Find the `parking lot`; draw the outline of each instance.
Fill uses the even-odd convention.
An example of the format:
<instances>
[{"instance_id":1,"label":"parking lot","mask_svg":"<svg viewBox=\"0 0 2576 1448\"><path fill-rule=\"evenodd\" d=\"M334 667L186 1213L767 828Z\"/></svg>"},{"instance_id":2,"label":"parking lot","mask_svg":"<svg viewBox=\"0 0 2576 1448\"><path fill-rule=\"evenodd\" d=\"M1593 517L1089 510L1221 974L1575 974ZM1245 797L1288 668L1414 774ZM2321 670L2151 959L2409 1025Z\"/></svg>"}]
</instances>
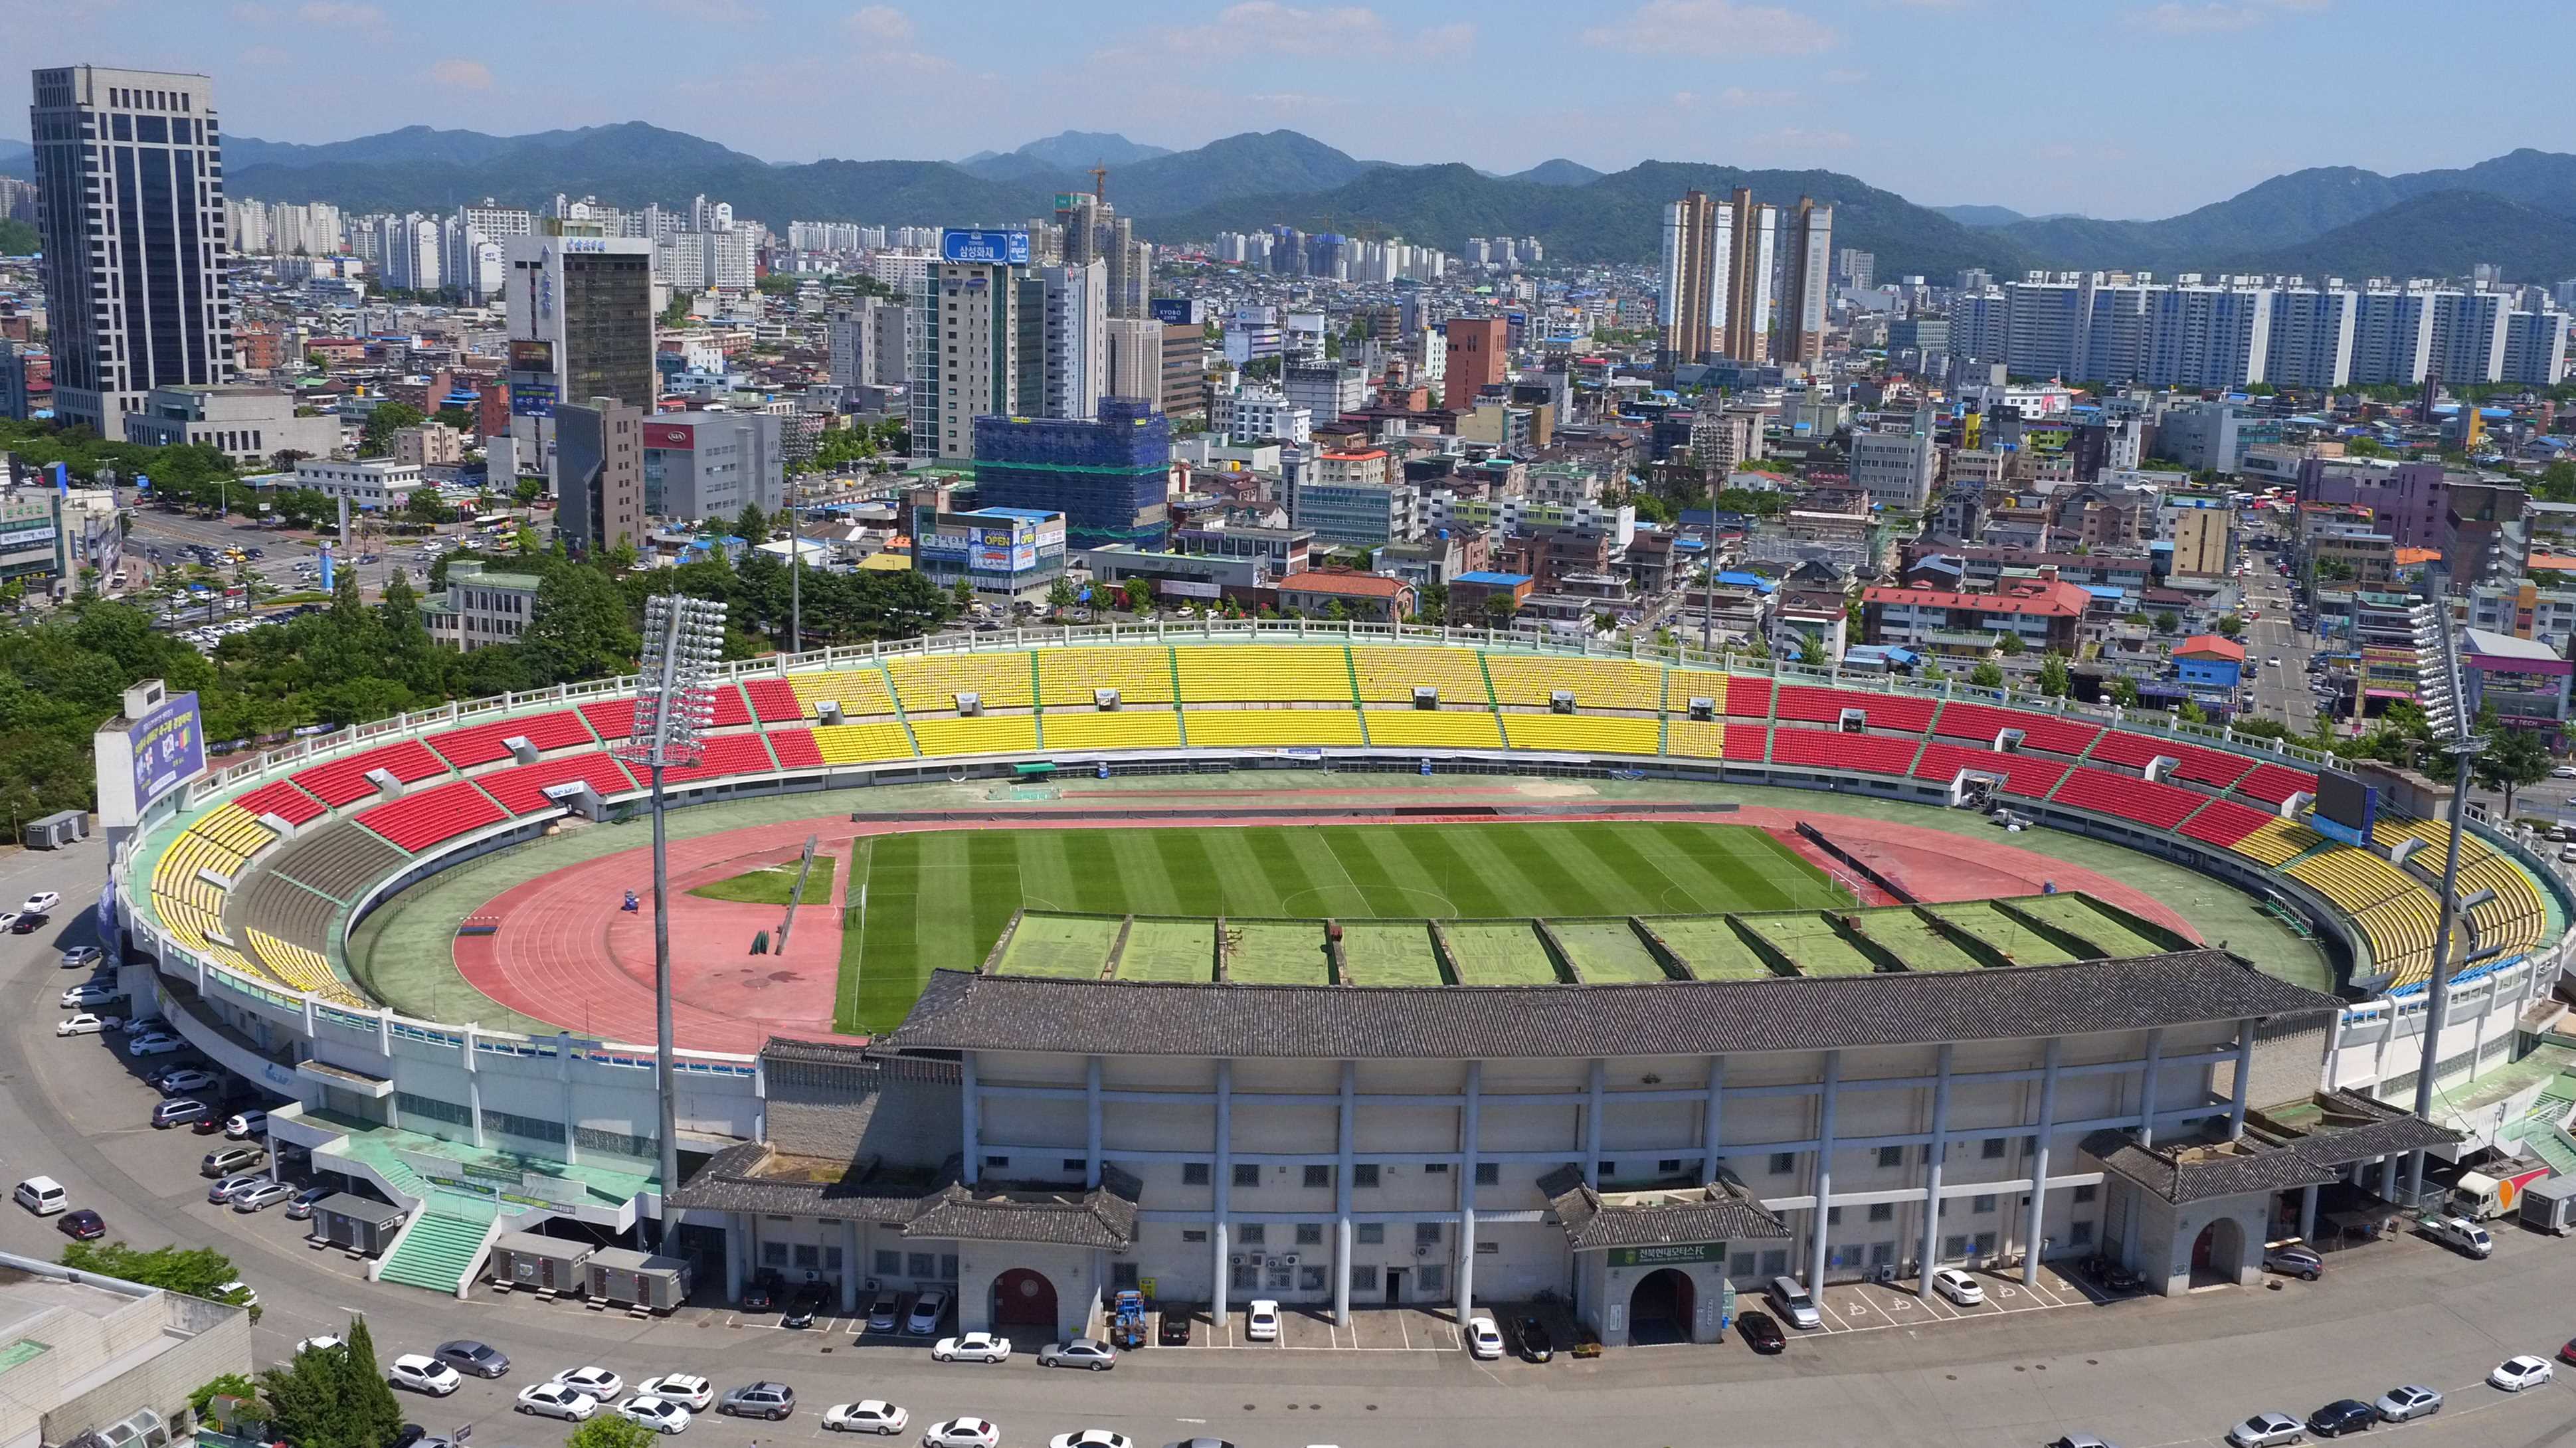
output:
<instances>
[{"instance_id":1,"label":"parking lot","mask_svg":"<svg viewBox=\"0 0 2576 1448\"><path fill-rule=\"evenodd\" d=\"M1849 1283L1829 1285L1817 1299L1824 1333L1852 1333L1921 1326L2109 1301L2104 1293L2043 1264L2036 1285L2024 1285L2017 1270L2009 1273L1971 1272L1986 1299L1978 1304L1960 1304L1939 1293L1918 1297L1910 1280L1887 1283ZM1744 1306L1758 1305L1748 1298Z\"/></svg>"},{"instance_id":2,"label":"parking lot","mask_svg":"<svg viewBox=\"0 0 2576 1448\"><path fill-rule=\"evenodd\" d=\"M1275 1340L1253 1341L1246 1336L1246 1314L1239 1305L1224 1324L1211 1323L1207 1307L1175 1307L1159 1315L1155 1327L1161 1328L1160 1317L1178 1314L1190 1319L1189 1347L1262 1351L1459 1351L1462 1344L1452 1311L1444 1308L1388 1307L1354 1309L1349 1326L1334 1323L1329 1308L1288 1305L1282 1307L1280 1336Z\"/></svg>"}]
</instances>

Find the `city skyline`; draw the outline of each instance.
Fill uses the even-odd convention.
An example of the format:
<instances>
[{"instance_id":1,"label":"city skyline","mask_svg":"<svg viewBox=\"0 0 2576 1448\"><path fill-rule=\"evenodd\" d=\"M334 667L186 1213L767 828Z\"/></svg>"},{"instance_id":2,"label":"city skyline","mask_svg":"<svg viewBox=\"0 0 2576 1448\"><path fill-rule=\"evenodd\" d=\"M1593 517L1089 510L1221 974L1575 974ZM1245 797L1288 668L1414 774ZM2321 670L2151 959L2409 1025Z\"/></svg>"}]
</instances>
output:
<instances>
[{"instance_id":1,"label":"city skyline","mask_svg":"<svg viewBox=\"0 0 2576 1448\"><path fill-rule=\"evenodd\" d=\"M1560 155L1606 171L1653 159L1840 171L1919 201L2134 219L2174 215L2303 166L2352 166L2387 172L2466 164L2519 146L2576 151L2576 121L2552 111L2542 88L2475 84L2468 51L2421 54L2408 74L2436 107L2347 114L2321 128L2300 91L2278 86L2266 60L2288 46L2327 69L2368 60L2372 37L2404 14L2391 0L2254 0L2112 6L2077 28L2017 0L1854 0L1796 10L1727 0L1638 0L1573 23L1564 47L1522 47L1508 36L1547 19L1534 6L1484 10L1470 23L1423 3L1328 7L1245 0L1213 15L1157 5L1127 10L1113 29L1050 11L945 13L927 7L769 0L649 8L673 21L627 28L583 25L580 3L547 20L469 0L435 26L355 0L251 0L201 7L144 0L79 9L0 0L0 22L33 39L32 64L116 63L209 73L229 96L233 134L309 144L417 124L510 134L646 119L776 161L959 158L1075 127L1183 150L1246 129L1293 128L1357 156L1405 164L1456 161L1508 173ZM1957 63L1997 44L2010 35L2015 85L1959 86ZM1762 85L1711 86L1706 62L1718 54L1760 61ZM2488 8L2494 31L2547 22L2546 6L2514 0ZM1488 90L1464 93L1419 82L1458 63L1494 78ZM2148 124L2159 113L2194 118L2195 133L2159 147ZM2109 33L2138 64L2109 75L2092 59ZM817 95L845 93L843 120L815 125ZM8 77L0 112L26 114L22 71ZM1553 100L1519 107L1522 74ZM689 65L671 64L671 42L684 41ZM506 48L457 39L507 35Z\"/></svg>"}]
</instances>

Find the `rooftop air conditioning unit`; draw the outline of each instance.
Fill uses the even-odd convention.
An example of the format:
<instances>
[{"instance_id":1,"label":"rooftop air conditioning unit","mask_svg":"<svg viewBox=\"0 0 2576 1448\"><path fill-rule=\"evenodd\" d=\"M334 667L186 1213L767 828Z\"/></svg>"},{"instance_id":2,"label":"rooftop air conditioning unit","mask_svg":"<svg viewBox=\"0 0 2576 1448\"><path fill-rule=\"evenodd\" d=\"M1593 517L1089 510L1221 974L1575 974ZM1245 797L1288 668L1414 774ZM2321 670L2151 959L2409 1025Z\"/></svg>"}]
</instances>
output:
<instances>
[{"instance_id":1,"label":"rooftop air conditioning unit","mask_svg":"<svg viewBox=\"0 0 2576 1448\"><path fill-rule=\"evenodd\" d=\"M1300 1259L1298 1254L1291 1253L1280 1256L1277 1260L1281 1265L1292 1266L1298 1265Z\"/></svg>"}]
</instances>

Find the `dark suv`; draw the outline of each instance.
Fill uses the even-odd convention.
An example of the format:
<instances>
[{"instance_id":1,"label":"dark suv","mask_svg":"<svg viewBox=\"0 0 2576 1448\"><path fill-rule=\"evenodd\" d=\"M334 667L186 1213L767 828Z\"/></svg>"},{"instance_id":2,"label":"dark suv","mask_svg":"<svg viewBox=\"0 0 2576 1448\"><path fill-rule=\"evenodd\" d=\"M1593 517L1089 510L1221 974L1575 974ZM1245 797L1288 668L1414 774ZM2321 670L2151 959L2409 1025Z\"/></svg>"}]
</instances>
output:
<instances>
[{"instance_id":1,"label":"dark suv","mask_svg":"<svg viewBox=\"0 0 2576 1448\"><path fill-rule=\"evenodd\" d=\"M781 1320L781 1326L790 1329L804 1329L812 1327L818 1316L825 1310L830 1299L830 1289L823 1283L809 1283L797 1291Z\"/></svg>"},{"instance_id":2,"label":"dark suv","mask_svg":"<svg viewBox=\"0 0 2576 1448\"><path fill-rule=\"evenodd\" d=\"M741 1306L747 1311L763 1312L775 1309L784 1289L780 1273L775 1268L765 1268L758 1271L744 1286Z\"/></svg>"},{"instance_id":3,"label":"dark suv","mask_svg":"<svg viewBox=\"0 0 2576 1448\"><path fill-rule=\"evenodd\" d=\"M2330 1403L2316 1410L2307 1421L2308 1431L2321 1438L2342 1436L2347 1433L2366 1431L2377 1421L2376 1409L2358 1400L2346 1399Z\"/></svg>"}]
</instances>

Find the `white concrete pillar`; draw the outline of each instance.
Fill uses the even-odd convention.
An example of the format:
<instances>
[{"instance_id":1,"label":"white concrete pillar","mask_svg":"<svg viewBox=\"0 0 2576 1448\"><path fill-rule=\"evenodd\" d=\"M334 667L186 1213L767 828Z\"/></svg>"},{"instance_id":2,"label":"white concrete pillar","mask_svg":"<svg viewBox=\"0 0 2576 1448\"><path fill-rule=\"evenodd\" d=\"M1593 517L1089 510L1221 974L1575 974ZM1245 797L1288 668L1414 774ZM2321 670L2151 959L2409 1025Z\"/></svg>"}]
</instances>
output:
<instances>
[{"instance_id":1,"label":"white concrete pillar","mask_svg":"<svg viewBox=\"0 0 2576 1448\"><path fill-rule=\"evenodd\" d=\"M1826 1051L1819 1115L1819 1133L1814 1172L1815 1198L1808 1291L1812 1297L1821 1293L1828 1254L1828 1204L1832 1188L1832 1162L1840 1067L1840 1051Z\"/></svg>"},{"instance_id":2,"label":"white concrete pillar","mask_svg":"<svg viewBox=\"0 0 2576 1448\"><path fill-rule=\"evenodd\" d=\"M1938 1048L1931 1133L1926 1149L1927 1181L1922 1210L1918 1295L1928 1298L1933 1291L1932 1282L1937 1260L1941 1191L1947 1152L1947 1125L1954 1047L1946 1042Z\"/></svg>"},{"instance_id":3,"label":"white concrete pillar","mask_svg":"<svg viewBox=\"0 0 2576 1448\"><path fill-rule=\"evenodd\" d=\"M978 1182L981 1158L980 1141L980 1095L975 1052L960 1052L961 1092L962 1165L961 1174L964 1182L970 1185Z\"/></svg>"},{"instance_id":4,"label":"white concrete pillar","mask_svg":"<svg viewBox=\"0 0 2576 1448\"><path fill-rule=\"evenodd\" d=\"M1715 1181L1720 1167L1722 1139L1725 1071L1725 1057L1712 1055L1708 1063L1702 1125L1703 1181Z\"/></svg>"},{"instance_id":5,"label":"white concrete pillar","mask_svg":"<svg viewBox=\"0 0 2576 1448\"><path fill-rule=\"evenodd\" d=\"M2249 1079L2255 1036L2255 1022L2249 1019L2241 1022L2235 1051L2228 1135L2231 1141L2242 1138L2248 1106Z\"/></svg>"},{"instance_id":6,"label":"white concrete pillar","mask_svg":"<svg viewBox=\"0 0 2576 1448\"><path fill-rule=\"evenodd\" d=\"M2025 1227L2023 1279L2026 1285L2036 1285L2042 1252L2046 1194L2056 1114L2056 1100L2063 1045L2062 1038L2051 1038L2046 1047L2038 1125L2032 1152L2032 1187Z\"/></svg>"},{"instance_id":7,"label":"white concrete pillar","mask_svg":"<svg viewBox=\"0 0 2576 1448\"><path fill-rule=\"evenodd\" d=\"M855 1315L859 1308L859 1286L865 1273L861 1255L859 1223L854 1219L845 1219L840 1223L842 1239L841 1309L844 1316Z\"/></svg>"},{"instance_id":8,"label":"white concrete pillar","mask_svg":"<svg viewBox=\"0 0 2576 1448\"><path fill-rule=\"evenodd\" d=\"M1466 1071L1460 1133L1461 1166L1457 1190L1459 1217L1456 1305L1459 1323L1462 1329L1472 1309L1476 1244L1476 1179L1479 1153L1481 1085L1481 1061L1468 1061Z\"/></svg>"},{"instance_id":9,"label":"white concrete pillar","mask_svg":"<svg viewBox=\"0 0 2576 1448\"><path fill-rule=\"evenodd\" d=\"M1348 1326L1351 1320L1350 1289L1354 1235L1352 1209L1355 1133L1355 1062L1346 1059L1340 1063L1335 1186L1336 1198L1336 1236L1334 1298L1334 1318L1338 1325Z\"/></svg>"},{"instance_id":10,"label":"white concrete pillar","mask_svg":"<svg viewBox=\"0 0 2576 1448\"><path fill-rule=\"evenodd\" d=\"M1227 1322L1230 1309L1229 1251L1229 1218L1232 1169L1231 1154L1231 1062L1220 1058L1216 1066L1216 1104L1214 1156L1212 1171L1213 1209L1210 1239L1212 1254L1212 1323L1221 1326Z\"/></svg>"},{"instance_id":11,"label":"white concrete pillar","mask_svg":"<svg viewBox=\"0 0 2576 1448\"><path fill-rule=\"evenodd\" d=\"M1597 1189L1600 1183L1606 1080L1606 1065L1601 1059L1595 1059L1589 1062L1584 1133L1584 1165L1586 1182Z\"/></svg>"},{"instance_id":12,"label":"white concrete pillar","mask_svg":"<svg viewBox=\"0 0 2576 1448\"><path fill-rule=\"evenodd\" d=\"M2164 1027L2151 1028L2148 1037L2147 1054L2140 1080L2139 1113L2141 1122L2139 1139L2141 1146L2152 1147L2155 1142L2164 1035Z\"/></svg>"},{"instance_id":13,"label":"white concrete pillar","mask_svg":"<svg viewBox=\"0 0 2576 1448\"><path fill-rule=\"evenodd\" d=\"M1086 1188L1097 1188L1102 1180L1103 1148L1102 1059L1096 1055L1086 1059L1085 1090L1086 1132Z\"/></svg>"},{"instance_id":14,"label":"white concrete pillar","mask_svg":"<svg viewBox=\"0 0 2576 1448\"><path fill-rule=\"evenodd\" d=\"M728 1304L740 1305L744 1279L745 1239L749 1231L745 1214L734 1213L727 1216L724 1232L725 1244L725 1296Z\"/></svg>"},{"instance_id":15,"label":"white concrete pillar","mask_svg":"<svg viewBox=\"0 0 2576 1448\"><path fill-rule=\"evenodd\" d=\"M2320 1186L2311 1183L2302 1190L2298 1221L2298 1229L2301 1240L2313 1245Z\"/></svg>"}]
</instances>

